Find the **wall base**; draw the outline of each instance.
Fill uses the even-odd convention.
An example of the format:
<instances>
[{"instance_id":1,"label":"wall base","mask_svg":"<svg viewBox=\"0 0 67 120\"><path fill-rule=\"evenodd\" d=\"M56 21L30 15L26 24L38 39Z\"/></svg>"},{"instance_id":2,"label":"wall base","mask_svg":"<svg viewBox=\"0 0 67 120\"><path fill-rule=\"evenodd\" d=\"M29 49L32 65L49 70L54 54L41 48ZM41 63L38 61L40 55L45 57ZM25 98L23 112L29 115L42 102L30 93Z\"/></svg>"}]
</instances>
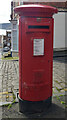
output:
<instances>
[{"instance_id":1,"label":"wall base","mask_svg":"<svg viewBox=\"0 0 67 120\"><path fill-rule=\"evenodd\" d=\"M41 112L46 111L51 104L52 102L52 97L50 97L46 100L42 101L31 101L21 100L23 99L19 98L19 111L23 113L37 113Z\"/></svg>"}]
</instances>

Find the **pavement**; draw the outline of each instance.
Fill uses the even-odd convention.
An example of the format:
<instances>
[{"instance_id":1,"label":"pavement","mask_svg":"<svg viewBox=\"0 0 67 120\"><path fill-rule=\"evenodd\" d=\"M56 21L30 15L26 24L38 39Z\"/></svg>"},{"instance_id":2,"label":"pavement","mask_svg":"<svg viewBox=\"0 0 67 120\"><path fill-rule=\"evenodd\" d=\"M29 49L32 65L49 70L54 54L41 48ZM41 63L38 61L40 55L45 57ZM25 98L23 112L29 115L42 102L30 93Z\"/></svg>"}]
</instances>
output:
<instances>
[{"instance_id":1,"label":"pavement","mask_svg":"<svg viewBox=\"0 0 67 120\"><path fill-rule=\"evenodd\" d=\"M63 56L59 57L54 57L53 62L53 91L52 104L48 109L45 113L45 111L41 113L30 114L28 115L24 114L19 112L19 106L18 102L17 95L19 91L19 63L18 61L6 60L0 60L0 117L3 119L8 118L6 119L11 118L18 118L16 119L21 118L59 118L63 119L64 118L65 120L66 116L66 112L67 106L66 102L67 96L67 92L66 94L67 89L66 72L67 61L66 63L65 61L65 57L61 57ZM14 100L16 101L14 104ZM67 60L67 57L66 58Z\"/></svg>"},{"instance_id":2,"label":"pavement","mask_svg":"<svg viewBox=\"0 0 67 120\"><path fill-rule=\"evenodd\" d=\"M2 49L0 47L0 61L2 57Z\"/></svg>"}]
</instances>

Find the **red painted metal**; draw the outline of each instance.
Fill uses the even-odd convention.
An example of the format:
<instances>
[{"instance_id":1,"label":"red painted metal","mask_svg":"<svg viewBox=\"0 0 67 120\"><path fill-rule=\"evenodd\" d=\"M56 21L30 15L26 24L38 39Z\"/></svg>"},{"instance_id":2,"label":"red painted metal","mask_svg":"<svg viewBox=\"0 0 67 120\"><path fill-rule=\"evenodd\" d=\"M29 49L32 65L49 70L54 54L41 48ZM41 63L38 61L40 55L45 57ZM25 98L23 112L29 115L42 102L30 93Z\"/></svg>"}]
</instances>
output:
<instances>
[{"instance_id":1,"label":"red painted metal","mask_svg":"<svg viewBox=\"0 0 67 120\"><path fill-rule=\"evenodd\" d=\"M24 6L15 8L15 12L16 12L20 15L19 24L19 97L24 100L33 101L40 101L45 100L52 96L52 78L53 60L53 29L54 19L52 17L53 14L56 13L57 13L57 9L52 7L39 5L22 5ZM44 54L34 56L34 40L37 39L44 39Z\"/></svg>"},{"instance_id":2,"label":"red painted metal","mask_svg":"<svg viewBox=\"0 0 67 120\"><path fill-rule=\"evenodd\" d=\"M58 12L56 8L54 7L43 5L32 4L28 5L24 5L16 7L14 11L20 15L21 17L21 15L24 16L35 16L38 17L36 16L41 17L52 17L53 14Z\"/></svg>"}]
</instances>

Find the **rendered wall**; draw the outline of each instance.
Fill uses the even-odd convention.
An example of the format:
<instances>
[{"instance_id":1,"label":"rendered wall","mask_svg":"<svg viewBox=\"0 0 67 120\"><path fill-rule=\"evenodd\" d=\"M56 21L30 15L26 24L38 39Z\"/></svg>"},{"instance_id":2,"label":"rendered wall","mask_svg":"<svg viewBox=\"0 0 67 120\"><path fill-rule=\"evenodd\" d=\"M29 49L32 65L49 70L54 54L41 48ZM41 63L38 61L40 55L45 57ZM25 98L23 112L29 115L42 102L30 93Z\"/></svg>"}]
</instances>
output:
<instances>
[{"instance_id":1,"label":"rendered wall","mask_svg":"<svg viewBox=\"0 0 67 120\"><path fill-rule=\"evenodd\" d=\"M67 22L67 21L65 21L67 17L67 12L58 12L58 14L55 14L54 17L54 48L65 48L65 28L67 25L66 26ZM66 38L67 40L67 36L66 34Z\"/></svg>"}]
</instances>

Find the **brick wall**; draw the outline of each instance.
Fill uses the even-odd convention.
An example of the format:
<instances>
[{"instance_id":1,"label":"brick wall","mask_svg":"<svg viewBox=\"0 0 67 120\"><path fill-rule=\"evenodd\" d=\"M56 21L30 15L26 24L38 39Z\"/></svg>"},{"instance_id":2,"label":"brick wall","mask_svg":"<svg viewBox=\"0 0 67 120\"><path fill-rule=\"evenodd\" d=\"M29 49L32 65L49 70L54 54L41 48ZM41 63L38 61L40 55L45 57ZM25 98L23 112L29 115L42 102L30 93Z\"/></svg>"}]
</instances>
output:
<instances>
[{"instance_id":1,"label":"brick wall","mask_svg":"<svg viewBox=\"0 0 67 120\"><path fill-rule=\"evenodd\" d=\"M59 8L67 8L67 1L65 2L25 2L22 4L40 4L47 5Z\"/></svg>"}]
</instances>

